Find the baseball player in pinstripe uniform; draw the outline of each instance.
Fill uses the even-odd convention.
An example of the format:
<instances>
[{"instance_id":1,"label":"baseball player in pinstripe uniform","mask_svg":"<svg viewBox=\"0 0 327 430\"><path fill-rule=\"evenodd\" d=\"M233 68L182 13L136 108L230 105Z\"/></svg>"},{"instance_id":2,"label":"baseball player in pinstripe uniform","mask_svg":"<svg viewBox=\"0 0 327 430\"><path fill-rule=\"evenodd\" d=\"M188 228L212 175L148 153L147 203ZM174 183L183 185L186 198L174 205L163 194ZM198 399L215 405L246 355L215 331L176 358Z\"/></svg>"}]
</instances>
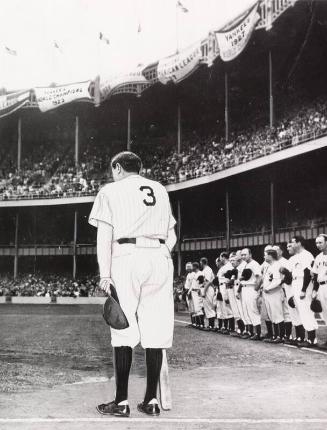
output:
<instances>
[{"instance_id":1,"label":"baseball player in pinstripe uniform","mask_svg":"<svg viewBox=\"0 0 327 430\"><path fill-rule=\"evenodd\" d=\"M201 267L204 278L203 304L205 317L208 321L208 328L212 330L214 329L215 320L216 316L216 296L214 287L212 283L214 279L214 274L212 270L208 264L208 261L206 257L202 257L200 260Z\"/></svg>"},{"instance_id":2,"label":"baseball player in pinstripe uniform","mask_svg":"<svg viewBox=\"0 0 327 430\"><path fill-rule=\"evenodd\" d=\"M262 285L261 283L260 294L260 298L259 302L260 304L259 306L261 315L261 319L265 321L267 332L264 338L264 342L268 342L272 341L274 337L272 321L270 319L267 310L265 299L265 294L263 291ZM265 260L265 252L271 249L273 249L272 245L267 245L264 249L264 261L261 265L261 275L262 283L269 266L269 265Z\"/></svg>"},{"instance_id":3,"label":"baseball player in pinstripe uniform","mask_svg":"<svg viewBox=\"0 0 327 430\"><path fill-rule=\"evenodd\" d=\"M261 278L261 269L259 264L252 258L252 254L250 248L244 248L241 253L241 257L246 264L244 268L251 271L250 278L246 280L243 279L241 282L242 288L241 295L242 299L243 311L246 316L246 318L250 323L248 329L251 335L251 340L261 340L261 319L260 312L258 306L258 291L260 286ZM256 332L254 333L254 327ZM243 276L243 273L240 275Z\"/></svg>"},{"instance_id":4,"label":"baseball player in pinstripe uniform","mask_svg":"<svg viewBox=\"0 0 327 430\"><path fill-rule=\"evenodd\" d=\"M138 410L152 416L159 415L160 411L157 400L157 389L162 361L162 350L172 346L174 321L173 286L173 265L170 253L176 241L174 227L176 222L172 214L168 195L166 190L160 183L141 177L139 173L142 167L141 159L133 152L121 152L111 159L111 166L114 182L106 185L99 191L89 217L89 223L97 228L97 252L100 275L100 288L110 295L110 284L115 286L120 304L129 322L129 327L122 330L111 329L111 342L114 349L114 355L116 386L116 395L114 401L97 406L99 413L126 417L130 415L130 409L128 403L128 382L132 359L132 349L140 342L146 353L147 382L144 400L138 406Z\"/></svg>"},{"instance_id":5,"label":"baseball player in pinstripe uniform","mask_svg":"<svg viewBox=\"0 0 327 430\"><path fill-rule=\"evenodd\" d=\"M202 279L204 278L200 269L200 266L198 262L193 262L193 268L194 276L192 281L191 290L191 295L194 308L194 315L197 328L203 329L204 327L203 299L203 283L204 283Z\"/></svg>"},{"instance_id":6,"label":"baseball player in pinstripe uniform","mask_svg":"<svg viewBox=\"0 0 327 430\"><path fill-rule=\"evenodd\" d=\"M245 320L245 318L242 305L241 298L237 296L239 288L239 279L244 268L245 264L241 257L240 252L230 253L230 262L235 272L236 271L235 276L233 273L231 280L227 284L228 292L228 296L231 307L233 314L238 326L238 334L242 337L247 338L251 336L246 330L246 324L249 324Z\"/></svg>"},{"instance_id":7,"label":"baseball player in pinstripe uniform","mask_svg":"<svg viewBox=\"0 0 327 430\"><path fill-rule=\"evenodd\" d=\"M225 276L226 272L231 270L234 268L229 261L229 257L227 252L222 252L216 262L218 267L218 263L219 261L222 265L218 271L217 275L219 283L219 291L221 295L221 300L217 300L217 308L218 328L218 332L222 330L227 331L231 334L235 331L235 322L228 295L226 284L227 280ZM234 331L232 329L234 325Z\"/></svg>"},{"instance_id":8,"label":"baseball player in pinstripe uniform","mask_svg":"<svg viewBox=\"0 0 327 430\"><path fill-rule=\"evenodd\" d=\"M191 262L187 262L189 263L186 263L186 271L187 273L184 288L186 295L186 300L191 320L191 325L195 326L196 325L194 315L194 306L191 295L191 290L192 282L194 277L193 266Z\"/></svg>"},{"instance_id":9,"label":"baseball player in pinstripe uniform","mask_svg":"<svg viewBox=\"0 0 327 430\"><path fill-rule=\"evenodd\" d=\"M327 325L327 234L320 234L316 239L316 247L320 252L315 259L314 264L312 271L314 278L314 284L313 288L312 297L314 299L318 298L321 302L323 319ZM327 347L327 342L322 346Z\"/></svg>"},{"instance_id":10,"label":"baseball player in pinstripe uniform","mask_svg":"<svg viewBox=\"0 0 327 430\"><path fill-rule=\"evenodd\" d=\"M292 323L295 331L295 335L293 339L285 340L285 344L286 343L297 345L298 341L303 341L305 335L303 326L299 314L295 308L295 306L293 307L289 306L289 310ZM292 281L289 285L285 285L285 289L287 301L288 305L290 303L290 299L292 300L293 296ZM287 242L287 251L291 258L295 254L294 249L292 242ZM290 265L290 258L288 262L287 270L291 270Z\"/></svg>"},{"instance_id":11,"label":"baseball player in pinstripe uniform","mask_svg":"<svg viewBox=\"0 0 327 430\"><path fill-rule=\"evenodd\" d=\"M291 319L292 308L289 306L287 298L289 294L288 291L291 287L284 282L283 281L282 286L283 293L282 302L283 312L284 316L285 332L284 339L283 339L285 343L289 343L292 339L292 317ZM280 245L274 245L273 248L277 253L277 259L279 264L281 268L285 268L289 270L289 263L287 259L283 255L283 251Z\"/></svg>"},{"instance_id":12,"label":"baseball player in pinstripe uniform","mask_svg":"<svg viewBox=\"0 0 327 430\"><path fill-rule=\"evenodd\" d=\"M311 280L311 271L314 260L313 255L304 248L305 239L301 236L294 236L291 241L294 250L294 254L289 261L289 267L292 274L292 292L295 305L295 309L302 324L297 329L298 346L314 346L317 342L316 335L316 331L318 327L314 314L310 308L311 303L313 286ZM305 329L308 333L308 340L305 342Z\"/></svg>"},{"instance_id":13,"label":"baseball player in pinstripe uniform","mask_svg":"<svg viewBox=\"0 0 327 430\"><path fill-rule=\"evenodd\" d=\"M277 253L275 249L270 249L265 252L265 259L268 265L263 281L263 291L265 294L266 307L270 319L274 325L274 337L270 342L277 343L281 343L285 333L283 306L284 291L282 289L283 280L280 271L280 265L277 260Z\"/></svg>"}]
</instances>

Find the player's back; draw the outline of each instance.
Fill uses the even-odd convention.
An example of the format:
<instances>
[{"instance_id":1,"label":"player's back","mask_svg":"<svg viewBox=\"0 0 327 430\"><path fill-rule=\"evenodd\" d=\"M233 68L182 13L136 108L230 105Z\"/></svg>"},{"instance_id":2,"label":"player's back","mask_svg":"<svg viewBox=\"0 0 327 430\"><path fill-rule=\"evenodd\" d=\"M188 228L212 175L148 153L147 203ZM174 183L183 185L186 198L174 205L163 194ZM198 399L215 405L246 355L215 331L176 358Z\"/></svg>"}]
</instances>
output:
<instances>
[{"instance_id":1,"label":"player's back","mask_svg":"<svg viewBox=\"0 0 327 430\"><path fill-rule=\"evenodd\" d=\"M160 183L148 179L136 174L132 174L122 180L109 184L102 188L99 194L103 194L108 201L111 214L111 218L114 229L114 240L124 237L128 238L135 237L166 238L169 229L174 221L171 211L168 195L166 190Z\"/></svg>"}]
</instances>

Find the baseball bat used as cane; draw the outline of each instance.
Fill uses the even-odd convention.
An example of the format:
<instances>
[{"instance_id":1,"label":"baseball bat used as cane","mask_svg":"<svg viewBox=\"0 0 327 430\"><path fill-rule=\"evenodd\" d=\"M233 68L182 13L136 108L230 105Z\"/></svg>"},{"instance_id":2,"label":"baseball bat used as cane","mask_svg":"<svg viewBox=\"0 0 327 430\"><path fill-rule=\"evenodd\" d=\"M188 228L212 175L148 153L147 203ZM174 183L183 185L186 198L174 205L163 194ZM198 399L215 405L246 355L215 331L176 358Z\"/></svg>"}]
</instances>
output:
<instances>
[{"instance_id":1,"label":"baseball bat used as cane","mask_svg":"<svg viewBox=\"0 0 327 430\"><path fill-rule=\"evenodd\" d=\"M168 364L167 360L166 349L162 349L162 363L159 382L160 401L162 409L165 410L171 410L172 408L172 401L171 390L169 381Z\"/></svg>"}]
</instances>

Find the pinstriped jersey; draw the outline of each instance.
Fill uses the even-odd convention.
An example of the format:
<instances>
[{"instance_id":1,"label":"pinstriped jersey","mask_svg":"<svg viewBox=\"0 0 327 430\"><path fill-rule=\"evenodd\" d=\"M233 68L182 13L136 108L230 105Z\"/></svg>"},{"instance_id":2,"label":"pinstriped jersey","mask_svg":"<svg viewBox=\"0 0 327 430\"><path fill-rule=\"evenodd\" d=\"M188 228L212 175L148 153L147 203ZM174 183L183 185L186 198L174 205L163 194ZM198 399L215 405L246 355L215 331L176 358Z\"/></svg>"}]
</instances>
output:
<instances>
[{"instance_id":1,"label":"pinstriped jersey","mask_svg":"<svg viewBox=\"0 0 327 430\"><path fill-rule=\"evenodd\" d=\"M136 174L132 174L118 181L105 185L99 192L94 202L89 218L89 223L97 228L99 220L110 224L113 228L113 241L117 240L121 238L132 238L143 237L157 239L167 239L168 232L176 223L171 211L168 194L165 188L158 182L148 179Z\"/></svg>"}]
</instances>

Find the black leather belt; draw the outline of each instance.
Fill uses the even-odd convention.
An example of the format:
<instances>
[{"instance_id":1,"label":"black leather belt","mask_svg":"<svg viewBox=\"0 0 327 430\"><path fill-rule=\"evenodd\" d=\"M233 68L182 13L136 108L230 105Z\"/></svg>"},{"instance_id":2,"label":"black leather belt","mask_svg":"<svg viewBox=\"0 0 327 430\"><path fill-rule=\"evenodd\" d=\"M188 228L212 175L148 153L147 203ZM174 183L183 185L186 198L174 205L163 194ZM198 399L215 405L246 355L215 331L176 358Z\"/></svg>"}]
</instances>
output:
<instances>
[{"instance_id":1,"label":"black leather belt","mask_svg":"<svg viewBox=\"0 0 327 430\"><path fill-rule=\"evenodd\" d=\"M116 241L120 244L136 244L136 238L121 238ZM159 239L159 241L161 244L165 244L165 240L161 239Z\"/></svg>"},{"instance_id":2,"label":"black leather belt","mask_svg":"<svg viewBox=\"0 0 327 430\"><path fill-rule=\"evenodd\" d=\"M320 284L318 285L323 285L327 284L327 281L323 281L318 283Z\"/></svg>"}]
</instances>

